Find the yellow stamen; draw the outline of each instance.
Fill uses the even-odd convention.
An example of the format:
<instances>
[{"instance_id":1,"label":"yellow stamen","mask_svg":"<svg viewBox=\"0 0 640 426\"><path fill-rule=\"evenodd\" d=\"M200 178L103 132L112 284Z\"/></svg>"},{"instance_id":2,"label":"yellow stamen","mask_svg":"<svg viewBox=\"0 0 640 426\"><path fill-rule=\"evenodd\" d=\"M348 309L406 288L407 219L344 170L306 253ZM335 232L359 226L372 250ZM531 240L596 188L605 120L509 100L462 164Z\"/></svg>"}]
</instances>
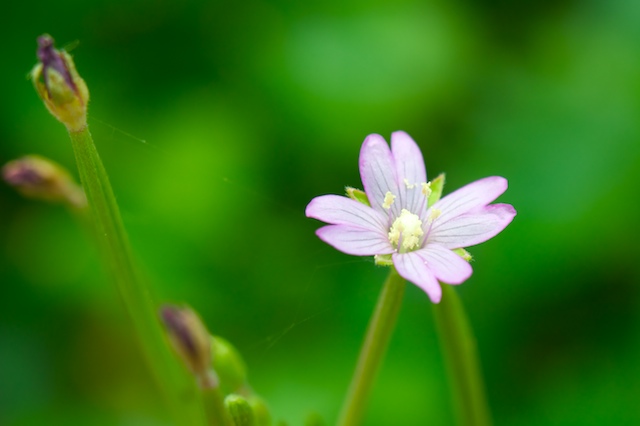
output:
<instances>
[{"instance_id":1,"label":"yellow stamen","mask_svg":"<svg viewBox=\"0 0 640 426\"><path fill-rule=\"evenodd\" d=\"M440 216L442 212L438 209L432 209L429 216L429 221L432 222Z\"/></svg>"},{"instance_id":2,"label":"yellow stamen","mask_svg":"<svg viewBox=\"0 0 640 426\"><path fill-rule=\"evenodd\" d=\"M383 207L384 208L388 210L391 206L393 203L396 197L395 195L388 191L385 195L384 201L382 205Z\"/></svg>"},{"instance_id":3,"label":"yellow stamen","mask_svg":"<svg viewBox=\"0 0 640 426\"><path fill-rule=\"evenodd\" d=\"M415 188L415 184L410 184L407 178L406 178L403 180L405 185L407 189L411 189Z\"/></svg>"},{"instance_id":4,"label":"yellow stamen","mask_svg":"<svg viewBox=\"0 0 640 426\"><path fill-rule=\"evenodd\" d=\"M432 191L431 188L431 182L421 183L422 189L422 193L428 198L430 195Z\"/></svg>"},{"instance_id":5,"label":"yellow stamen","mask_svg":"<svg viewBox=\"0 0 640 426\"><path fill-rule=\"evenodd\" d=\"M401 252L413 250L419 247L420 238L424 233L422 229L422 222L417 215L410 213L407 209L402 209L401 214L394 222L388 234L389 241Z\"/></svg>"}]
</instances>

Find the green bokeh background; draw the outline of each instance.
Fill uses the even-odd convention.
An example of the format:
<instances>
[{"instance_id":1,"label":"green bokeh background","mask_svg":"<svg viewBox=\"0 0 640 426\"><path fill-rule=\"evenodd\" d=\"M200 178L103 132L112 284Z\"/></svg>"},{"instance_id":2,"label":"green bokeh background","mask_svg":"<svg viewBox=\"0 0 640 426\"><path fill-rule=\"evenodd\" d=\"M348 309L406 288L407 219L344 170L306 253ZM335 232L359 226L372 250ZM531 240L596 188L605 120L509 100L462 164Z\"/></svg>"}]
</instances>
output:
<instances>
[{"instance_id":1,"label":"green bokeh background","mask_svg":"<svg viewBox=\"0 0 640 426\"><path fill-rule=\"evenodd\" d=\"M47 156L76 171L71 147L63 127L48 115L25 76L35 62L35 37L47 31L62 45L79 42L72 54L91 91L90 125L115 189L134 248L161 302L187 302L200 312L210 329L234 342L245 356L254 388L267 399L275 417L297 425L314 409L333 425L353 368L365 328L386 272L367 259L347 256L320 242L313 233L320 224L304 217L304 207L316 194L341 193L345 185L361 186L357 166L360 145L367 134L406 130L421 145L430 177L447 172L447 192L486 175L507 176L511 187L499 200L513 204L519 214L504 233L471 251L475 258L473 277L458 289L476 333L493 414L497 426L640 424L640 293L637 255L640 161L640 1L508 1L503 0L302 2L253 0L242 2L101 1L17 2L3 5L0 21L0 162L33 152ZM89 236L63 208L23 199L5 185L0 185L0 425L171 425L145 368L115 290L103 275ZM417 287L408 286L399 323L370 403L365 425L450 425L453 421L429 300Z\"/></svg>"}]
</instances>

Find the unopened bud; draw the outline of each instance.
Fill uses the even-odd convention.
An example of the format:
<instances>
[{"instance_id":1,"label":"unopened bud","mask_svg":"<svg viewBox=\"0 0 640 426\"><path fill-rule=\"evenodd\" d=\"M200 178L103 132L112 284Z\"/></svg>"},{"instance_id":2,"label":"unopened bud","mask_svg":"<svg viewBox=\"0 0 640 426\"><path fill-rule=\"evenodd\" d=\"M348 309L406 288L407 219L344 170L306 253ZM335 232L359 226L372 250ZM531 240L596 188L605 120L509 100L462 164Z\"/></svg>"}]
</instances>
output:
<instances>
[{"instance_id":1,"label":"unopened bud","mask_svg":"<svg viewBox=\"0 0 640 426\"><path fill-rule=\"evenodd\" d=\"M49 111L72 132L83 130L86 126L86 116L89 93L85 82L77 73L73 60L69 54L63 50L59 51L54 46L54 41L52 37L46 34L38 38L37 56L39 61L30 73L35 89Z\"/></svg>"},{"instance_id":2,"label":"unopened bud","mask_svg":"<svg viewBox=\"0 0 640 426\"><path fill-rule=\"evenodd\" d=\"M213 358L213 370L217 373L220 383L221 390L225 395L240 391L247 385L247 372L245 363L240 354L234 346L226 340L218 336L213 336L212 344Z\"/></svg>"},{"instance_id":3,"label":"unopened bud","mask_svg":"<svg viewBox=\"0 0 640 426\"><path fill-rule=\"evenodd\" d=\"M212 388L218 385L216 376L211 367L211 337L208 331L196 313L191 309L187 307L182 308L170 305L166 305L161 308L160 313L163 322L167 330L170 341L174 349L178 354L187 368L195 375L201 388Z\"/></svg>"},{"instance_id":4,"label":"unopened bud","mask_svg":"<svg viewBox=\"0 0 640 426\"><path fill-rule=\"evenodd\" d=\"M23 195L27 197L50 202L60 202L80 209L86 206L86 198L82 189L73 179L66 169L54 162L43 157L34 155L29 155L9 162L2 169L4 180L19 191Z\"/></svg>"},{"instance_id":5,"label":"unopened bud","mask_svg":"<svg viewBox=\"0 0 640 426\"><path fill-rule=\"evenodd\" d=\"M247 400L253 412L256 426L272 426L272 421L271 416L268 408L266 404L263 399L256 395L251 395Z\"/></svg>"},{"instance_id":6,"label":"unopened bud","mask_svg":"<svg viewBox=\"0 0 640 426\"><path fill-rule=\"evenodd\" d=\"M252 409L247 400L241 396L236 394L231 394L226 397L224 402L232 420L234 426L256 426L255 417Z\"/></svg>"}]
</instances>

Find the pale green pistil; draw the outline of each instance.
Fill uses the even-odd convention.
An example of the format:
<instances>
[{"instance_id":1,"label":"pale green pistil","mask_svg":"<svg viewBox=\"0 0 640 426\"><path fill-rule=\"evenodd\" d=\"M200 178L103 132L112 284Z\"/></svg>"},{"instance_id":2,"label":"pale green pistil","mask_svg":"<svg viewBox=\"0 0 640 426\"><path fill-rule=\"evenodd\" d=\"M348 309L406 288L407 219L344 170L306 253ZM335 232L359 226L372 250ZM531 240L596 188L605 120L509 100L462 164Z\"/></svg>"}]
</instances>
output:
<instances>
[{"instance_id":1,"label":"pale green pistil","mask_svg":"<svg viewBox=\"0 0 640 426\"><path fill-rule=\"evenodd\" d=\"M423 235L422 222L418 216L405 209L402 209L401 214L394 222L391 227L388 237L392 245L398 249L400 253L411 251L419 248L420 239Z\"/></svg>"}]
</instances>

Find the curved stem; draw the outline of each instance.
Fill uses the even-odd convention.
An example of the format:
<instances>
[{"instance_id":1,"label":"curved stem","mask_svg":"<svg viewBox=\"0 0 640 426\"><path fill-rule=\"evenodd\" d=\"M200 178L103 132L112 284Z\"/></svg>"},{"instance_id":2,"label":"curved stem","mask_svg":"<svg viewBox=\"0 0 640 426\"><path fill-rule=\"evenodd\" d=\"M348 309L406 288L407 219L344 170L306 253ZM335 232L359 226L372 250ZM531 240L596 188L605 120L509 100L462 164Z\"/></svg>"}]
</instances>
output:
<instances>
[{"instance_id":1,"label":"curved stem","mask_svg":"<svg viewBox=\"0 0 640 426\"><path fill-rule=\"evenodd\" d=\"M441 303L433 306L433 310L443 356L447 369L456 418L460 426L491 426L491 417L485 394L475 341L461 302L454 288L449 285L442 285L443 295Z\"/></svg>"},{"instance_id":2,"label":"curved stem","mask_svg":"<svg viewBox=\"0 0 640 426\"><path fill-rule=\"evenodd\" d=\"M69 132L76 158L82 184L84 188L96 231L95 233L104 262L116 285L133 325L147 362L157 382L165 396L168 406L179 425L206 425L202 404L192 379L182 369L168 347L164 333L157 317L156 306L151 297L148 287L136 269L128 239L108 177L89 131L86 127L79 131Z\"/></svg>"},{"instance_id":3,"label":"curved stem","mask_svg":"<svg viewBox=\"0 0 640 426\"><path fill-rule=\"evenodd\" d=\"M365 339L350 386L338 423L339 426L354 426L359 424L363 416L368 397L380 366L384 358L389 341L396 324L402 301L406 284L405 280L400 276L392 266L389 275L380 294L374 313L370 321Z\"/></svg>"}]
</instances>

